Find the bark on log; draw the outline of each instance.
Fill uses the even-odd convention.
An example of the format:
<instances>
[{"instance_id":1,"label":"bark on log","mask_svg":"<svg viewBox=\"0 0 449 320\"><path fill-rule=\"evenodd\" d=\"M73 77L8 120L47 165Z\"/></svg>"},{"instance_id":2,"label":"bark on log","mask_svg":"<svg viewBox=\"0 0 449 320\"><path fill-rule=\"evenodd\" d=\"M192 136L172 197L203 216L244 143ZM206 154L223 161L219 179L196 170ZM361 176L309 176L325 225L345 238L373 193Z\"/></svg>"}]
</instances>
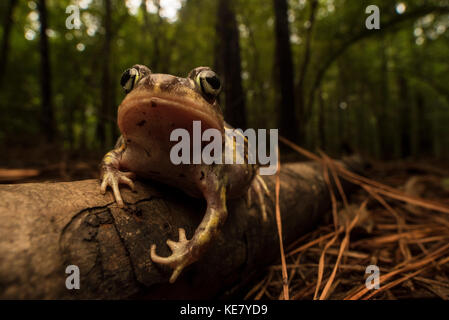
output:
<instances>
[{"instance_id":1,"label":"bark on log","mask_svg":"<svg viewBox=\"0 0 449 320\"><path fill-rule=\"evenodd\" d=\"M275 177L264 177L271 192L271 199L266 198L269 216L268 222L264 222L255 205L248 211L244 199L228 201L229 217L217 241L202 259L185 270L174 285L167 284L171 270L152 264L149 253L151 245L155 242L159 254L166 256L171 252L164 242L168 239L177 240L179 227L185 228L188 239L192 236L205 211L205 201L190 198L179 191L152 182L136 183L136 192L124 191L124 199L129 204L126 210L119 209L115 204L110 193L105 196L100 195L98 179L63 183L35 183L0 186L0 299L69 299L178 298L211 298L236 283L243 282L263 266L279 259L279 245L274 212L274 191ZM281 171L281 184L280 199L284 239L286 245L314 227L330 206L329 192L323 179L321 166L313 163L284 164ZM68 265L78 265L81 275L80 290L67 290L65 283L67 275L65 271ZM350 161L345 165L351 167L360 166L359 162Z\"/></svg>"}]
</instances>

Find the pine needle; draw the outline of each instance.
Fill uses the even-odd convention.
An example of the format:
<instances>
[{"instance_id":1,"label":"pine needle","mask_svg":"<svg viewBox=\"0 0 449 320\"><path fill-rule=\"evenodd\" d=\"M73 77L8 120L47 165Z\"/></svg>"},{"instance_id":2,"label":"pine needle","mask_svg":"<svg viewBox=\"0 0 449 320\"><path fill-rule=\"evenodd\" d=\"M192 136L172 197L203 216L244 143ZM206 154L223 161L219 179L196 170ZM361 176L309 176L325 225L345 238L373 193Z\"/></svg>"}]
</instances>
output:
<instances>
[{"instance_id":1,"label":"pine needle","mask_svg":"<svg viewBox=\"0 0 449 320\"><path fill-rule=\"evenodd\" d=\"M276 184L275 188L276 192L276 219L278 231L280 247L281 258L282 266L282 274L283 286L284 300L289 300L289 292L288 277L286 263L283 243L282 228L282 223L281 216L279 199L280 193L280 177L279 177L281 165L279 154L278 150L278 166L276 174Z\"/></svg>"}]
</instances>

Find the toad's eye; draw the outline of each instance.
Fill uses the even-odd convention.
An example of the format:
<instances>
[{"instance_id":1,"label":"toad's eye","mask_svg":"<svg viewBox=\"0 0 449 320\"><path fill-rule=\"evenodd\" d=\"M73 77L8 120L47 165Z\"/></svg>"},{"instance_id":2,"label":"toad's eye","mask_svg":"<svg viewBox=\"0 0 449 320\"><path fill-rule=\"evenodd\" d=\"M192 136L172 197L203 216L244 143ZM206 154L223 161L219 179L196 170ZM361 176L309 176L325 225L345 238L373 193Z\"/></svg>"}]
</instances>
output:
<instances>
[{"instance_id":1,"label":"toad's eye","mask_svg":"<svg viewBox=\"0 0 449 320\"><path fill-rule=\"evenodd\" d=\"M122 74L120 82L121 85L127 94L133 89L138 82L140 78L140 72L135 68L131 68L129 69L128 69Z\"/></svg>"},{"instance_id":2,"label":"toad's eye","mask_svg":"<svg viewBox=\"0 0 449 320\"><path fill-rule=\"evenodd\" d=\"M220 93L222 88L220 79L218 77L216 73L210 70L203 70L197 75L195 80L197 84L205 95L208 96L216 97Z\"/></svg>"}]
</instances>

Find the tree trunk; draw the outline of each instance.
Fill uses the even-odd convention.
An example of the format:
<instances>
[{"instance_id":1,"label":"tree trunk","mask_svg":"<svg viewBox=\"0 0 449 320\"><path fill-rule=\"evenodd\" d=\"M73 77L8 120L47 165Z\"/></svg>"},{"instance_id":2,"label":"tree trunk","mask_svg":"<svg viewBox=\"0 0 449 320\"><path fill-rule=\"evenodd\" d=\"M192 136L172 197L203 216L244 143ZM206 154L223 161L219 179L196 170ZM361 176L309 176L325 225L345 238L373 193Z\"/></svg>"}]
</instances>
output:
<instances>
[{"instance_id":1,"label":"tree trunk","mask_svg":"<svg viewBox=\"0 0 449 320\"><path fill-rule=\"evenodd\" d=\"M266 110L267 93L264 84L267 80L264 71L260 68L261 58L261 51L259 47L260 44L257 42L253 27L250 22L247 15L242 14L242 19L248 31L248 47L249 55L248 68L250 71L248 81L253 84L252 105L256 107L253 111L254 117L252 120L251 125L255 128L261 128L266 127L270 117L271 117Z\"/></svg>"},{"instance_id":2,"label":"tree trunk","mask_svg":"<svg viewBox=\"0 0 449 320\"><path fill-rule=\"evenodd\" d=\"M399 111L397 116L399 120L401 136L400 138L401 152L401 158L408 158L411 154L411 123L410 116L412 112L412 107L409 94L409 87L406 78L400 73L397 78L398 85L399 89L399 98L400 104L398 110Z\"/></svg>"},{"instance_id":3,"label":"tree trunk","mask_svg":"<svg viewBox=\"0 0 449 320\"><path fill-rule=\"evenodd\" d=\"M381 61L380 78L379 97L380 99L377 108L377 119L378 139L380 146L380 155L383 159L388 160L392 158L394 147L392 144L394 144L394 138L390 135L389 126L388 116L389 96L389 87L388 64L388 56L387 56L385 40L386 39L382 38L380 49Z\"/></svg>"},{"instance_id":4,"label":"tree trunk","mask_svg":"<svg viewBox=\"0 0 449 320\"><path fill-rule=\"evenodd\" d=\"M150 69L156 72L164 72L163 68L160 67L162 62L160 58L161 54L161 42L160 35L163 23L162 16L161 18L160 11L161 11L160 0L155 0L154 4L157 10L155 14L157 15L157 23L151 23L149 18L148 7L148 1L141 1L141 8L143 15L144 20L143 37L146 42L152 44L152 53L150 54L144 50L143 55L142 63L148 65ZM147 60L148 64L144 62Z\"/></svg>"},{"instance_id":5,"label":"tree trunk","mask_svg":"<svg viewBox=\"0 0 449 320\"><path fill-rule=\"evenodd\" d=\"M288 7L287 0L273 0L275 17L275 39L276 51L275 55L276 59L276 71L278 91L280 93L278 110L280 114L280 134L292 141L297 142L298 126L296 119L294 92L294 85L293 62L290 43L290 34L288 18Z\"/></svg>"},{"instance_id":6,"label":"tree trunk","mask_svg":"<svg viewBox=\"0 0 449 320\"><path fill-rule=\"evenodd\" d=\"M326 150L326 107L325 102L323 97L323 93L321 90L318 92L319 96L319 105L318 126L318 137L320 149L325 150Z\"/></svg>"},{"instance_id":7,"label":"tree trunk","mask_svg":"<svg viewBox=\"0 0 449 320\"><path fill-rule=\"evenodd\" d=\"M3 80L5 76L6 71L6 67L8 63L9 52L10 46L10 37L11 31L13 24L13 17L14 9L17 3L17 0L9 0L8 5L4 19L3 24L3 36L1 45L0 60L0 87L2 86Z\"/></svg>"},{"instance_id":8,"label":"tree trunk","mask_svg":"<svg viewBox=\"0 0 449 320\"><path fill-rule=\"evenodd\" d=\"M418 91L416 94L416 102L418 118L418 154L422 156L423 155L429 155L432 151L433 144L432 140L430 136L430 129L428 117L428 113L426 111L426 105L425 100L422 93Z\"/></svg>"},{"instance_id":9,"label":"tree trunk","mask_svg":"<svg viewBox=\"0 0 449 320\"><path fill-rule=\"evenodd\" d=\"M299 76L299 80L296 89L298 110L299 126L299 143L304 143L306 134L306 126L310 117L310 113L312 112L313 104L306 105L305 89L306 77L310 62L311 52L311 46L313 30L315 24L315 20L316 14L318 7L318 0L312 0L310 6L309 26L307 29L305 37L305 46L304 57L300 69Z\"/></svg>"},{"instance_id":10,"label":"tree trunk","mask_svg":"<svg viewBox=\"0 0 449 320\"><path fill-rule=\"evenodd\" d=\"M111 47L112 36L111 23L111 0L104 0L104 9L105 7L104 20L105 34L103 46L102 57L103 62L102 67L101 102L99 115L97 117L97 136L102 148L104 149L108 146L107 127L107 121L108 123L111 107L111 84L110 69Z\"/></svg>"},{"instance_id":11,"label":"tree trunk","mask_svg":"<svg viewBox=\"0 0 449 320\"><path fill-rule=\"evenodd\" d=\"M239 32L236 17L233 8L233 1L227 0L219 0L217 15L217 25L216 27L218 39L219 65L218 71L223 81L225 100L225 109L224 114L225 120L233 126L237 128L245 129L247 124L247 119L245 101L245 96L242 84L242 75L239 36Z\"/></svg>"},{"instance_id":12,"label":"tree trunk","mask_svg":"<svg viewBox=\"0 0 449 320\"><path fill-rule=\"evenodd\" d=\"M38 0L38 6L40 25L40 44L41 66L41 91L42 99L41 103L42 109L42 120L41 118L42 131L45 135L48 142L52 142L54 139L55 130L54 125L54 115L52 101L52 96L51 87L52 81L50 59L48 37L46 31L48 27L47 14L46 0Z\"/></svg>"},{"instance_id":13,"label":"tree trunk","mask_svg":"<svg viewBox=\"0 0 449 320\"><path fill-rule=\"evenodd\" d=\"M248 210L245 199L228 201L229 217L213 246L202 259L188 267L174 285L167 284L171 271L153 264L149 254L151 245L156 243L159 255L167 256L170 252L165 243L167 239L177 240L179 228L184 228L189 239L202 218L205 208L204 200L193 199L174 189L154 183L144 184L137 182L135 193L124 189L122 194L129 207L123 210L117 207L110 193L104 196L99 193L99 183L96 179L64 183L34 183L0 186L0 278L0 299L73 299L166 298L182 298L187 299L215 297L236 283L243 284L269 264L279 259L279 243L274 212L274 190L275 176L265 178L271 193L270 199L266 198L268 220L264 221L256 206ZM282 166L281 175L280 203L285 246L312 229L328 210L330 206L329 191L322 175L322 166L315 163L296 163ZM68 265L76 265L80 272L80 290L67 290L65 283L68 276L65 272ZM347 165L360 167L360 163L348 160ZM347 184L343 183L344 189L348 192Z\"/></svg>"}]
</instances>

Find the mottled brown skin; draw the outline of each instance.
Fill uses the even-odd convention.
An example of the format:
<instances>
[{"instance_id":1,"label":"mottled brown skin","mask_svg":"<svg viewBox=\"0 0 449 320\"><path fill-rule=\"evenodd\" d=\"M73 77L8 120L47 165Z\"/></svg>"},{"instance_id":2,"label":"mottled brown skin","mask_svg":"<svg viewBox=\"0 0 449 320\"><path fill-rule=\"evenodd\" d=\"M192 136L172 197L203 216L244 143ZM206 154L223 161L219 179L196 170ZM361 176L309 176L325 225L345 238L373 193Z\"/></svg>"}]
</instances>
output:
<instances>
[{"instance_id":1,"label":"mottled brown skin","mask_svg":"<svg viewBox=\"0 0 449 320\"><path fill-rule=\"evenodd\" d=\"M102 161L101 192L105 193L107 186L112 187L118 207L124 207L118 184L126 184L134 189L132 179L135 175L156 180L177 187L191 196L206 199L207 203L206 212L192 239L187 240L184 229L179 229L179 242L166 240L173 254L168 257L157 256L155 244L151 248L151 258L155 262L175 269L169 281L174 282L184 268L199 259L212 243L227 217L226 199L250 195L251 190L255 191L264 214L263 193L266 188L257 171L259 166L250 164L174 165L170 159L170 150L176 142L170 142L170 135L173 130L179 128L187 129L191 134L193 121L201 121L202 130L213 128L220 130L224 137L224 128L231 128L224 122L222 112L216 100L218 94L210 94L197 80L199 74L215 75L208 67L200 67L191 71L186 79L164 74L153 74L146 66L134 65L133 69L138 70L139 74L132 88L119 107L118 112L118 125L122 134L113 150L106 154Z\"/></svg>"}]
</instances>

